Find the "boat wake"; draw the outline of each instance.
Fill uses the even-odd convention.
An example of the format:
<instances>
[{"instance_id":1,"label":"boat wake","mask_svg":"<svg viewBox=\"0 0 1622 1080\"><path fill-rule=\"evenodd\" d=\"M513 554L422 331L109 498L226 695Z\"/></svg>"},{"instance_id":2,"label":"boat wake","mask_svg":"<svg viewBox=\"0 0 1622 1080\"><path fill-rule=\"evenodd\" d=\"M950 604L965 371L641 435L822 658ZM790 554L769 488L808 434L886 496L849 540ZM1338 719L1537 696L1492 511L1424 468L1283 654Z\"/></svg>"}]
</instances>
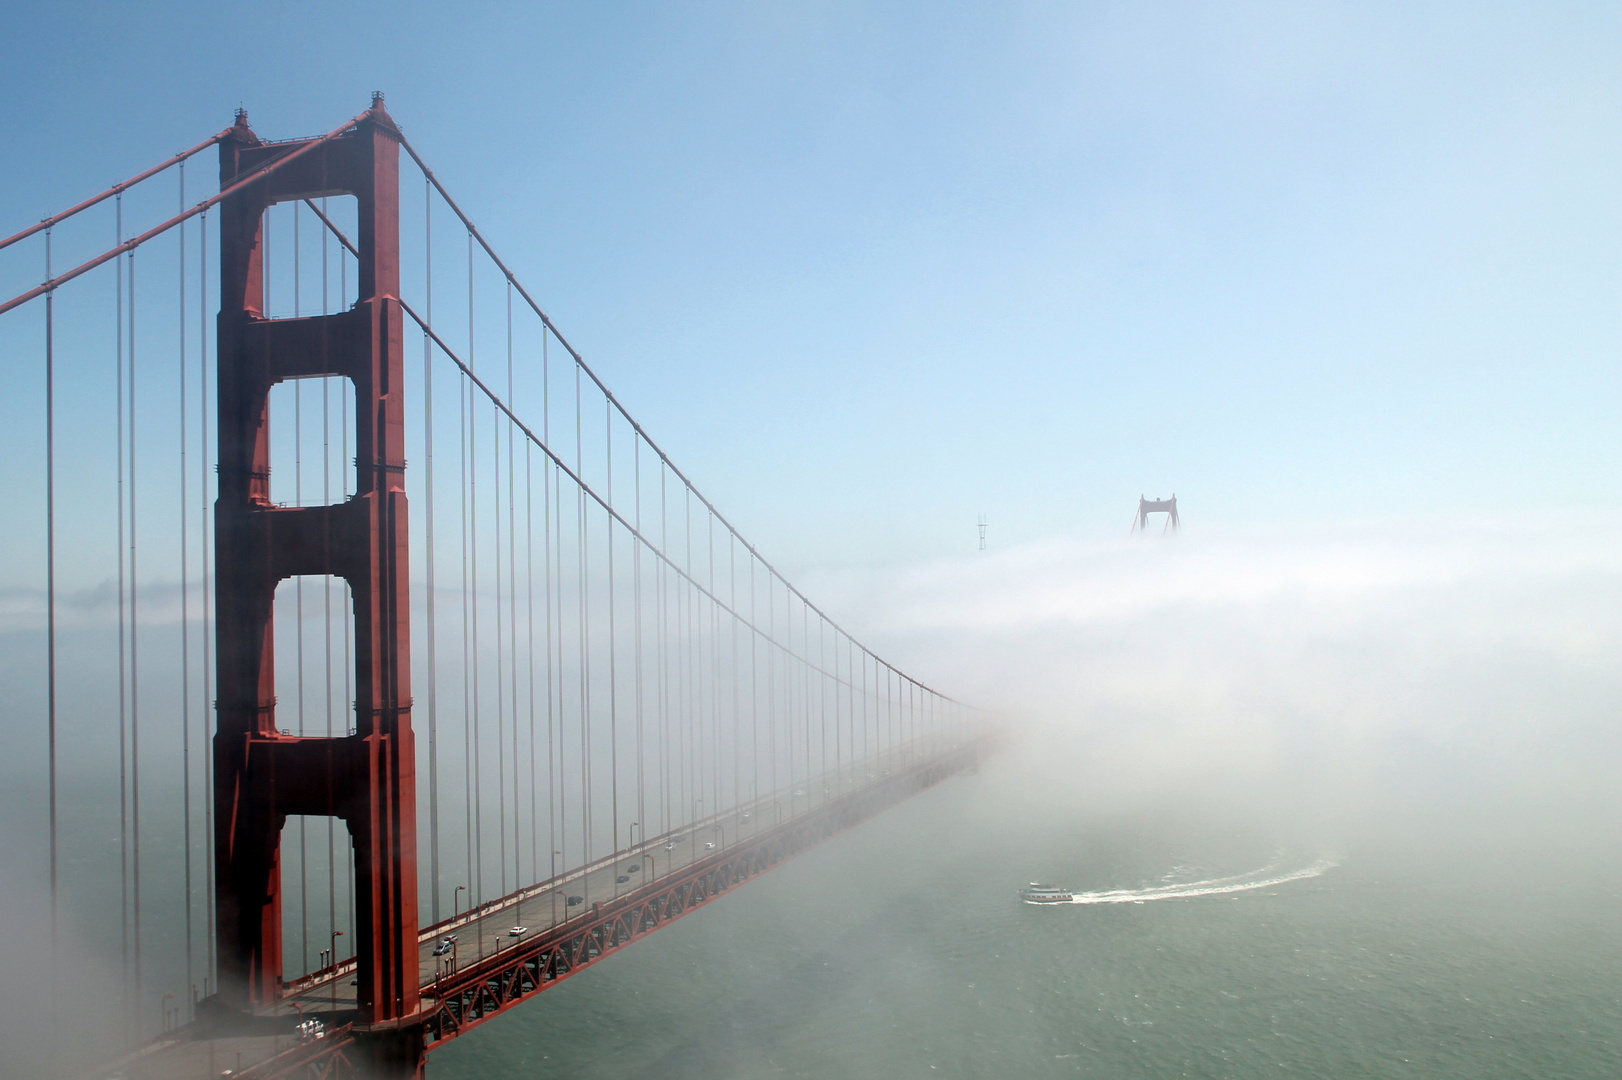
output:
<instances>
[{"instance_id":1,"label":"boat wake","mask_svg":"<svg viewBox=\"0 0 1622 1080\"><path fill-rule=\"evenodd\" d=\"M1246 874L1180 884L1164 885L1134 890L1117 890L1076 893L1068 901L1073 904L1102 904L1143 903L1152 901L1194 898L1243 892L1271 887L1320 876L1339 865L1334 859L1320 859L1303 868L1282 872L1275 863Z\"/></svg>"}]
</instances>

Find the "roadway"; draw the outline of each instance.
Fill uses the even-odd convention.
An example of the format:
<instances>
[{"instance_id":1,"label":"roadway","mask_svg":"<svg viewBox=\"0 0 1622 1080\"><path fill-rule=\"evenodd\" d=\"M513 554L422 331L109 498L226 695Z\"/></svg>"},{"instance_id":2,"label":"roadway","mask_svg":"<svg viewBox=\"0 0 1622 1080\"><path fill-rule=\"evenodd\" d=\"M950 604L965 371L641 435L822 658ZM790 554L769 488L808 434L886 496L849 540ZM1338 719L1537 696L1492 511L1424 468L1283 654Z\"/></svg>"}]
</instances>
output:
<instances>
[{"instance_id":1,"label":"roadway","mask_svg":"<svg viewBox=\"0 0 1622 1080\"><path fill-rule=\"evenodd\" d=\"M594 904L616 899L810 811L832 799L856 790L858 777L864 782L879 778L910 759L928 755L922 748L911 746L861 762L859 766L813 778L810 782L758 799L698 821L495 900L491 900L419 932L418 985L430 997L437 979L591 912ZM353 958L332 969L292 983L271 1012L310 1015L354 1010L357 1002ZM454 937L451 952L436 957L435 950L446 937Z\"/></svg>"},{"instance_id":2,"label":"roadway","mask_svg":"<svg viewBox=\"0 0 1622 1080\"><path fill-rule=\"evenodd\" d=\"M433 999L436 979L592 912L594 906L644 888L713 855L754 838L933 754L921 741L887 753L693 823L467 911L420 932L418 970L423 997ZM353 958L335 967L289 984L278 1003L256 1011L271 1027L263 1032L211 1036L203 1025L191 1023L85 1075L87 1080L119 1075L132 1080L213 1080L223 1076L301 1071L280 1054L320 1052L320 1045L302 1039L291 1029L298 1016L318 1018L340 1035L356 1008ZM445 956L433 956L437 943L454 934L456 947ZM511 934L514 927L526 928L518 936Z\"/></svg>"}]
</instances>

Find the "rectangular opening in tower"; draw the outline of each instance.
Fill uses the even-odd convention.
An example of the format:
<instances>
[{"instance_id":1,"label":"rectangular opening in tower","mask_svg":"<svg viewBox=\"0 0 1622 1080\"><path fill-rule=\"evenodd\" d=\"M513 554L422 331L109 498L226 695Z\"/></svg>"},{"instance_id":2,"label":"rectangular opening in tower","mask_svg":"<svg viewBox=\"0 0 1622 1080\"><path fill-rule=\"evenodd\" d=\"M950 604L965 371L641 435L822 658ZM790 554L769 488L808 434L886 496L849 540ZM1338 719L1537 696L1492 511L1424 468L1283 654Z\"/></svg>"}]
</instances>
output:
<instances>
[{"instance_id":1,"label":"rectangular opening in tower","mask_svg":"<svg viewBox=\"0 0 1622 1080\"><path fill-rule=\"evenodd\" d=\"M271 476L270 491L272 501L286 507L330 505L343 502L356 491L355 452L356 401L353 382L342 375L284 380L270 387L268 417Z\"/></svg>"},{"instance_id":2,"label":"rectangular opening in tower","mask_svg":"<svg viewBox=\"0 0 1622 1080\"><path fill-rule=\"evenodd\" d=\"M305 576L285 579L277 586L274 603L276 729L284 734L317 737L344 737L353 729L354 618L350 588L344 579L332 576Z\"/></svg>"},{"instance_id":3,"label":"rectangular opening in tower","mask_svg":"<svg viewBox=\"0 0 1622 1080\"><path fill-rule=\"evenodd\" d=\"M290 982L356 955L355 923L354 852L346 822L337 817L289 815L280 836L283 965L283 979ZM343 976L335 987L339 997L353 999L355 989L347 984L351 976Z\"/></svg>"},{"instance_id":4,"label":"rectangular opening in tower","mask_svg":"<svg viewBox=\"0 0 1622 1080\"><path fill-rule=\"evenodd\" d=\"M263 311L267 318L280 319L338 313L347 310L357 300L359 276L356 257L345 245L358 245L358 201L352 194L289 200L275 204L263 211L260 234L263 290Z\"/></svg>"}]
</instances>

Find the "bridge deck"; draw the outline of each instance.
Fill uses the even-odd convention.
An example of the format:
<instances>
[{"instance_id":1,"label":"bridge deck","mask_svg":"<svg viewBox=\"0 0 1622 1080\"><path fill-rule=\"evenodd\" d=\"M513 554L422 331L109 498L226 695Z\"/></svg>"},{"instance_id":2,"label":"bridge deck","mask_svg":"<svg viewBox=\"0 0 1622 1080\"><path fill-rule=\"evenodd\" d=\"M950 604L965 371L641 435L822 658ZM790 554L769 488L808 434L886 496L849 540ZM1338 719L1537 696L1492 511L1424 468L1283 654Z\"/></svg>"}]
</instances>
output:
<instances>
[{"instance_id":1,"label":"bridge deck","mask_svg":"<svg viewBox=\"0 0 1622 1080\"><path fill-rule=\"evenodd\" d=\"M791 790L762 798L480 906L420 932L419 957L424 1042L430 1050L821 841L942 780L977 766L985 745L976 741L934 753L908 747ZM217 1080L224 1073L257 1080L304 1075L351 1076L349 1056L356 1035L353 961L289 984L281 1000L250 1018L236 1018L230 1034L197 1021L94 1073L98 1078L119 1073L130 1079ZM293 1030L301 1018L321 1019L326 1031L320 1040L302 1041ZM450 934L456 937L455 953L435 958L434 946Z\"/></svg>"}]
</instances>

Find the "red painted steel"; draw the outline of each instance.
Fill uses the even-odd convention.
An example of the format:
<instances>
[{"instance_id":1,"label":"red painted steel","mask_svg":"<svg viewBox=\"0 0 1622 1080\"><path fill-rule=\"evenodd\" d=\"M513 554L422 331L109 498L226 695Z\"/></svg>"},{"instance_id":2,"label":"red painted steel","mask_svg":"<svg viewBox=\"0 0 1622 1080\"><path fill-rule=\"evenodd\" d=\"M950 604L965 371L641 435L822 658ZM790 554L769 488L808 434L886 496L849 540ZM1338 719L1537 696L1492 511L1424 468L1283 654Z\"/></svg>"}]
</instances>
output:
<instances>
[{"instance_id":1,"label":"red painted steel","mask_svg":"<svg viewBox=\"0 0 1622 1080\"><path fill-rule=\"evenodd\" d=\"M281 165L221 201L221 308L218 327L219 496L216 511L218 733L215 737L217 916L221 1005L241 1011L278 1000L282 959L279 839L287 815L331 815L347 822L355 852L359 1015L356 1031L378 1070L409 1075L420 1067L420 1039L411 1034L418 1013L415 782L409 670L409 614L398 220L398 133L379 96L350 133L299 143L261 144L242 118L220 142L220 177L223 190L278 157ZM342 575L352 590L355 630L355 731L331 739L281 736L275 718L272 608L276 584L291 575ZM280 201L353 194L358 202L359 299L349 311L317 318L268 319L263 304L261 225L264 209ZM343 504L281 509L269 497L268 395L272 385L287 378L347 376L356 391L356 494Z\"/></svg>"}]
</instances>

